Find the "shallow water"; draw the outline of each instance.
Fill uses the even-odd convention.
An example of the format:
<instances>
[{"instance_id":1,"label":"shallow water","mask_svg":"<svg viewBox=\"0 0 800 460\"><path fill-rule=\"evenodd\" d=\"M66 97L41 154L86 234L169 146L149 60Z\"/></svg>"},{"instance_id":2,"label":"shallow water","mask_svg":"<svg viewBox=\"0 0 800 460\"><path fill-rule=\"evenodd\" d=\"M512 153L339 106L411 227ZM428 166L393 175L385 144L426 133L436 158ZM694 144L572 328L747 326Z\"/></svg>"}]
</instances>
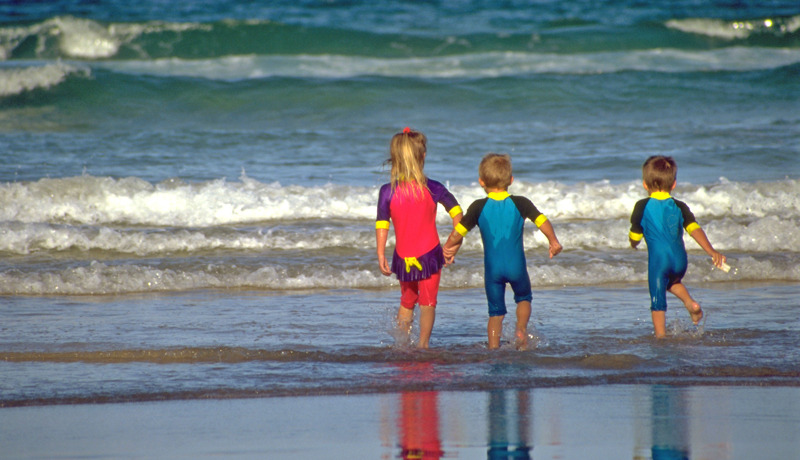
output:
<instances>
[{"instance_id":1,"label":"shallow water","mask_svg":"<svg viewBox=\"0 0 800 460\"><path fill-rule=\"evenodd\" d=\"M398 294L393 291L338 291L271 295L258 292L200 292L108 298L8 297L2 310L0 355L2 406L61 403L385 392L412 390L483 390L620 383L774 385L797 385L799 381L796 338L798 332L796 286L776 285L731 289L712 286L692 289L693 295L703 303L707 317L699 327L692 325L686 312L672 301L668 316L670 338L662 341L653 339L646 286L609 288L583 287L535 291L531 329L532 350L516 351L511 343L511 319L507 319L503 349L494 352L486 349L486 306L481 289L449 290L442 291L430 351L397 344L392 332Z\"/></svg>"}]
</instances>

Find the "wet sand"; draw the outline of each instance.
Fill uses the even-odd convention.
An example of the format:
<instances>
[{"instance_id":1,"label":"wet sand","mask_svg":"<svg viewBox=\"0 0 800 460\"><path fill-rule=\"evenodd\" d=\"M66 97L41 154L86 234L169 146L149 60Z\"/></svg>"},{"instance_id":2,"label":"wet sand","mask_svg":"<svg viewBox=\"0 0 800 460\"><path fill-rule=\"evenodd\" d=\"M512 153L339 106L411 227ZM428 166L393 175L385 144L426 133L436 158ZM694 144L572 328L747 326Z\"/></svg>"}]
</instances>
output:
<instances>
[{"instance_id":1,"label":"wet sand","mask_svg":"<svg viewBox=\"0 0 800 460\"><path fill-rule=\"evenodd\" d=\"M418 392L362 395L179 401L0 408L0 443L3 459L72 458L244 458L341 459L442 458L534 458L538 459L609 458L653 459L666 458L719 459L796 458L800 448L800 387L718 386L602 385L485 392Z\"/></svg>"}]
</instances>

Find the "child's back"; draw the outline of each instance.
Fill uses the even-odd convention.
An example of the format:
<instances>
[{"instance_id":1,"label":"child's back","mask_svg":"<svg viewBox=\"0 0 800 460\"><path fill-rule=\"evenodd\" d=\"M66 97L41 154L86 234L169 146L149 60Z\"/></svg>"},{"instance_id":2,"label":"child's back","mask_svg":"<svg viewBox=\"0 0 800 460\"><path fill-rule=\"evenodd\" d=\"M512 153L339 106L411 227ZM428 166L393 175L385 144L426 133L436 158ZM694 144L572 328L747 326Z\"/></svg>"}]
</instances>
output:
<instances>
[{"instance_id":1,"label":"child's back","mask_svg":"<svg viewBox=\"0 0 800 460\"><path fill-rule=\"evenodd\" d=\"M498 348L502 332L502 322L507 310L505 304L505 293L506 283L511 285L517 307L517 319L516 336L518 348L525 348L527 344L527 323L530 317L532 294L523 243L523 228L526 219L533 220L550 242L550 258L561 252L561 246L549 221L526 197L508 195L507 188L513 181L509 155L487 154L482 161L479 170L479 181L488 196L472 203L464 216L445 244L444 253L447 263L452 263L465 235L477 225L480 229L484 250L484 279L490 319L487 328L490 348Z\"/></svg>"},{"instance_id":2,"label":"child's back","mask_svg":"<svg viewBox=\"0 0 800 460\"><path fill-rule=\"evenodd\" d=\"M684 228L712 258L715 265L720 266L725 263L725 257L713 249L704 232L697 223L687 204L669 195L676 185L677 166L671 157L652 156L643 164L643 186L651 195L637 202L631 216L631 229L629 235L631 246L636 248L643 238L647 241L648 253L648 283L651 301L651 312L656 337L665 337L665 314L667 307L666 292L671 292L683 302L695 325L704 316L701 307L689 294L682 281L688 266L688 259L683 240Z\"/></svg>"}]
</instances>

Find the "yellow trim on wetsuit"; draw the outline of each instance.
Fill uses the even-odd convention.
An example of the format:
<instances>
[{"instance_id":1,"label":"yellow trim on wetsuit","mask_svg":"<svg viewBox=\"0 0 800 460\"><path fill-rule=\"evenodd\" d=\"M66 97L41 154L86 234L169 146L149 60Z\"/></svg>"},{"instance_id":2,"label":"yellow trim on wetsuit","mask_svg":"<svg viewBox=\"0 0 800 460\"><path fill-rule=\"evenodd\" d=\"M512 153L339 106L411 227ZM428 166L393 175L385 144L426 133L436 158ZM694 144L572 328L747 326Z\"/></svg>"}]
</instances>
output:
<instances>
[{"instance_id":1,"label":"yellow trim on wetsuit","mask_svg":"<svg viewBox=\"0 0 800 460\"><path fill-rule=\"evenodd\" d=\"M632 231L630 231L629 234L629 238L634 241L640 241L643 239L644 235L641 233L636 233Z\"/></svg>"},{"instance_id":2,"label":"yellow trim on wetsuit","mask_svg":"<svg viewBox=\"0 0 800 460\"><path fill-rule=\"evenodd\" d=\"M462 212L463 214L462 209L459 205L455 205L449 212L449 215L453 218Z\"/></svg>"},{"instance_id":3,"label":"yellow trim on wetsuit","mask_svg":"<svg viewBox=\"0 0 800 460\"><path fill-rule=\"evenodd\" d=\"M500 192L492 192L488 193L488 197L493 200L500 201L504 200L505 199L511 195L506 191L502 191Z\"/></svg>"},{"instance_id":4,"label":"yellow trim on wetsuit","mask_svg":"<svg viewBox=\"0 0 800 460\"><path fill-rule=\"evenodd\" d=\"M685 227L686 232L687 232L690 236L692 232L700 228L700 225L695 222L693 222L691 223Z\"/></svg>"},{"instance_id":5,"label":"yellow trim on wetsuit","mask_svg":"<svg viewBox=\"0 0 800 460\"><path fill-rule=\"evenodd\" d=\"M381 221L376 221L376 229L387 229L387 231L390 227L390 225L389 221L385 220L379 220Z\"/></svg>"},{"instance_id":6,"label":"yellow trim on wetsuit","mask_svg":"<svg viewBox=\"0 0 800 460\"><path fill-rule=\"evenodd\" d=\"M407 257L405 258L404 258L406 273L410 273L411 269L411 267L417 267L421 272L422 270L422 266L420 262L418 261L416 257Z\"/></svg>"},{"instance_id":7,"label":"yellow trim on wetsuit","mask_svg":"<svg viewBox=\"0 0 800 460\"><path fill-rule=\"evenodd\" d=\"M659 200L663 200L671 198L670 193L661 191L657 191L650 194L650 197Z\"/></svg>"},{"instance_id":8,"label":"yellow trim on wetsuit","mask_svg":"<svg viewBox=\"0 0 800 460\"><path fill-rule=\"evenodd\" d=\"M465 237L469 230L465 227L459 223L459 224L456 225L455 230L457 232L463 237L464 235Z\"/></svg>"},{"instance_id":9,"label":"yellow trim on wetsuit","mask_svg":"<svg viewBox=\"0 0 800 460\"><path fill-rule=\"evenodd\" d=\"M544 214L540 214L535 220L534 222L537 227L541 227L548 219Z\"/></svg>"}]
</instances>

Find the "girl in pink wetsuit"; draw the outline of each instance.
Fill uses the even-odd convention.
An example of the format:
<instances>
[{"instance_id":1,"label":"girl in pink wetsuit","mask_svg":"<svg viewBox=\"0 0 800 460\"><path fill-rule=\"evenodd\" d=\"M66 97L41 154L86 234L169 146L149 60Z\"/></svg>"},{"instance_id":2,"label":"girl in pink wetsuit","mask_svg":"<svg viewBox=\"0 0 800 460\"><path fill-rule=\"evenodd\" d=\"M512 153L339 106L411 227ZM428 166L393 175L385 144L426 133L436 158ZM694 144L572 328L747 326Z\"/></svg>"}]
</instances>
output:
<instances>
[{"instance_id":1,"label":"girl in pink wetsuit","mask_svg":"<svg viewBox=\"0 0 800 460\"><path fill-rule=\"evenodd\" d=\"M445 265L442 249L435 221L438 202L443 205L453 220L454 227L461 221L462 211L455 197L439 182L426 178L423 171L427 140L423 133L406 128L393 137L390 144L391 181L381 187L379 195L376 226L377 254L380 271L387 276L395 273L401 285L401 300L397 318L397 327L409 334L412 325L415 305L420 304L420 336L418 344L419 348L428 348L430 336L434 322L441 268ZM390 265L385 256L385 249L391 220L395 228L396 246Z\"/></svg>"}]
</instances>

